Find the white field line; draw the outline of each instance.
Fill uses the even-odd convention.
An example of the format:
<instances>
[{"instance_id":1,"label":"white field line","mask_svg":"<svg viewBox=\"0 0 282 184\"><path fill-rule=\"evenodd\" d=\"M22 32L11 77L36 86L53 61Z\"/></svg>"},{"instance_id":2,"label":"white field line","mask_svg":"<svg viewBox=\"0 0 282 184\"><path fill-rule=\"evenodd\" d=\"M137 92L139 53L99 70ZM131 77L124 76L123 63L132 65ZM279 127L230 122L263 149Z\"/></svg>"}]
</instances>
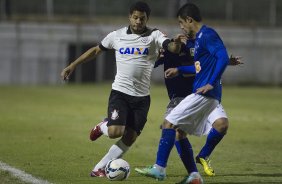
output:
<instances>
[{"instance_id":1,"label":"white field line","mask_svg":"<svg viewBox=\"0 0 282 184\"><path fill-rule=\"evenodd\" d=\"M52 184L48 182L49 181L38 179L40 178L36 178L31 175L20 170L12 167L8 165L7 164L0 161L0 170L6 171L8 172L13 176L21 180L22 181L33 184Z\"/></svg>"}]
</instances>

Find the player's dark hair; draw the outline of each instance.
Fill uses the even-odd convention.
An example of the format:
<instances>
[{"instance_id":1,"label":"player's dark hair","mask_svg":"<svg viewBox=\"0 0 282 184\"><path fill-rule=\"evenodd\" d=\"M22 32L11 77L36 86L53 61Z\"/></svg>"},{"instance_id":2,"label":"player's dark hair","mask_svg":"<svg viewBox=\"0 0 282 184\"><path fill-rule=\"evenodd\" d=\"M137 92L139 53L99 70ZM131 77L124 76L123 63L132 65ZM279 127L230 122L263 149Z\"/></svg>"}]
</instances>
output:
<instances>
[{"instance_id":1,"label":"player's dark hair","mask_svg":"<svg viewBox=\"0 0 282 184\"><path fill-rule=\"evenodd\" d=\"M180 18L185 19L188 17L186 16L193 18L195 21L200 22L201 22L202 19L201 14L199 9L195 4L191 3L188 3L184 5L178 10L177 15L177 17L182 17Z\"/></svg>"},{"instance_id":2,"label":"player's dark hair","mask_svg":"<svg viewBox=\"0 0 282 184\"><path fill-rule=\"evenodd\" d=\"M150 16L151 10L148 4L144 2L140 1L137 2L131 5L130 10L129 8L129 13L132 14L134 10L135 11L145 12L148 18Z\"/></svg>"}]
</instances>

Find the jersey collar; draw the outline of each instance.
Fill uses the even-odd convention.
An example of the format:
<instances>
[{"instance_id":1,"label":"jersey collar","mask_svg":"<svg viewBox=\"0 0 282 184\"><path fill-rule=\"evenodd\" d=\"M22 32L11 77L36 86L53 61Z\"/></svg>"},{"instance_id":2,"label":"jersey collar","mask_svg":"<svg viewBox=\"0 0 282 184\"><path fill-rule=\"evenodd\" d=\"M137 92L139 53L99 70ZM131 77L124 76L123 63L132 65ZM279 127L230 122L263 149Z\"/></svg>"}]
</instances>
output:
<instances>
[{"instance_id":1,"label":"jersey collar","mask_svg":"<svg viewBox=\"0 0 282 184\"><path fill-rule=\"evenodd\" d=\"M133 34L130 28L130 26L128 26L127 33L128 34ZM148 30L148 28L146 26L144 30L140 35L141 35L147 32Z\"/></svg>"}]
</instances>

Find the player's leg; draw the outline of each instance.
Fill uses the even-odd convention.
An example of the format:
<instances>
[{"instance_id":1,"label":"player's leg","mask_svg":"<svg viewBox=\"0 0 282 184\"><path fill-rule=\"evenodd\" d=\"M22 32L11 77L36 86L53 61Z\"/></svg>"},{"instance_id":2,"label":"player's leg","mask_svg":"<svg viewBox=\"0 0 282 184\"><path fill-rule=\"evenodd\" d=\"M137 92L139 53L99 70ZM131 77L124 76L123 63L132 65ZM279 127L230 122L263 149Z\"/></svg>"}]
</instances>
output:
<instances>
[{"instance_id":1,"label":"player's leg","mask_svg":"<svg viewBox=\"0 0 282 184\"><path fill-rule=\"evenodd\" d=\"M158 179L165 179L165 169L170 152L174 144L175 140L176 131L174 130L175 126L179 127L180 129L188 133L197 134L201 130L204 123L213 108L214 109L219 102L213 99L207 98L201 95L192 94L188 96L177 105L168 115L165 119L162 132L162 136L159 143L158 151L157 155L156 164L151 168L144 169L140 169L136 170L138 173ZM191 183L196 180L198 183L202 183L202 179L198 172L194 174L191 173L188 177L185 177L185 183Z\"/></svg>"},{"instance_id":2,"label":"player's leg","mask_svg":"<svg viewBox=\"0 0 282 184\"><path fill-rule=\"evenodd\" d=\"M122 136L125 128L125 126L116 125L108 126L108 118L105 118L104 120L99 123L93 128L91 129L90 134L90 139L91 141L95 141L97 139L101 136L104 135L112 139L114 139Z\"/></svg>"},{"instance_id":3,"label":"player's leg","mask_svg":"<svg viewBox=\"0 0 282 184\"><path fill-rule=\"evenodd\" d=\"M171 123L165 120L162 126L162 134L159 142L156 160L155 164L146 168L135 168L135 171L140 174L157 179L158 180L164 180L166 176L166 173L165 169L167 165L168 158L175 141L175 136L176 132Z\"/></svg>"},{"instance_id":4,"label":"player's leg","mask_svg":"<svg viewBox=\"0 0 282 184\"><path fill-rule=\"evenodd\" d=\"M166 177L166 173L165 169L167 165L167 163L171 150L173 147L175 140L176 131L171 123L166 120L165 119L161 127L162 131L161 137L159 143L157 154L156 161L152 168L151 172L155 170L155 174L154 174L157 179L162 180ZM176 97L178 98L172 98L168 105L166 110L165 117L185 98Z\"/></svg>"},{"instance_id":5,"label":"player's leg","mask_svg":"<svg viewBox=\"0 0 282 184\"><path fill-rule=\"evenodd\" d=\"M112 127L119 124L119 122L124 122L123 125L126 125L121 139L114 145L110 148L108 152L94 168L92 173L96 171L103 170L106 165L109 161L113 159L120 158L130 147L134 143L136 139L141 133L141 132L144 127L147 120L147 115L149 110L150 104L150 96L140 97L134 97L127 95L122 95L122 100L113 100L115 101L110 100L109 107L109 112L113 112L112 109L121 109L118 114L118 117L111 116L110 120L108 123L108 131L110 136L111 133L116 133Z\"/></svg>"},{"instance_id":6,"label":"player's leg","mask_svg":"<svg viewBox=\"0 0 282 184\"><path fill-rule=\"evenodd\" d=\"M108 135L111 138L115 138L124 134L129 110L128 106L126 104L126 99L124 99L122 94L116 91L112 90L109 98L108 111L108 118L104 121L100 123L91 131L90 136L91 140L95 140L99 137L104 134ZM96 176L101 177L105 177L104 168L108 161L114 158L117 158L126 151L127 151L127 147L124 143L123 141L126 137L126 133L117 143L111 146L108 152L99 162L93 169L91 173L91 176L96 177ZM96 137L92 135L96 135L98 137ZM133 143L136 140L132 140Z\"/></svg>"},{"instance_id":7,"label":"player's leg","mask_svg":"<svg viewBox=\"0 0 282 184\"><path fill-rule=\"evenodd\" d=\"M218 105L210 115L207 122L208 124L212 124L212 126L207 137L205 145L203 147L199 153L196 157L196 162L201 164L204 168L205 173L209 176L214 176L215 174L214 170L211 166L209 157L215 148L221 140L222 140L228 129L229 124L227 116L222 106L223 105Z\"/></svg>"},{"instance_id":8,"label":"player's leg","mask_svg":"<svg viewBox=\"0 0 282 184\"><path fill-rule=\"evenodd\" d=\"M175 144L178 154L182 161L187 171L187 173L198 172L194 158L193 153L192 146L189 141L185 132L179 129L177 129L176 134L176 139ZM167 110L165 116L167 116L181 101L185 98L178 97L171 99L171 100L167 107Z\"/></svg>"},{"instance_id":9,"label":"player's leg","mask_svg":"<svg viewBox=\"0 0 282 184\"><path fill-rule=\"evenodd\" d=\"M138 135L135 130L131 130L133 129L127 127L125 131L124 130L124 134L121 139L111 146L109 150L103 158L96 164L91 173L91 176L94 177L103 177L105 176L105 172L104 169L106 165L110 160L122 157L122 155L126 153L132 144L135 142Z\"/></svg>"},{"instance_id":10,"label":"player's leg","mask_svg":"<svg viewBox=\"0 0 282 184\"><path fill-rule=\"evenodd\" d=\"M194 183L203 183L203 181L198 171L194 158L192 146L189 141L186 133L178 129L176 133L176 138L175 145L180 158L181 158L182 162L187 170L188 176L183 179L179 184Z\"/></svg>"},{"instance_id":11,"label":"player's leg","mask_svg":"<svg viewBox=\"0 0 282 184\"><path fill-rule=\"evenodd\" d=\"M112 139L120 137L123 135L125 129L125 125L128 112L128 108L126 100L127 100L128 95L122 93L114 90L112 90L109 98L108 111L108 117L98 124L92 129L91 128L90 136L90 140L94 141L100 137L101 135L105 135Z\"/></svg>"},{"instance_id":12,"label":"player's leg","mask_svg":"<svg viewBox=\"0 0 282 184\"><path fill-rule=\"evenodd\" d=\"M155 164L151 166L144 168L135 168L135 171L139 173L140 174L154 178L158 180L164 180L166 176L166 168L169 155L173 146L173 143L175 139L176 132L172 124L165 120L161 127L162 127L162 134L159 143L156 160ZM177 147L177 149L182 160L186 168L188 173L197 172L197 170L193 155L193 152L191 148L191 145L188 140L185 136L186 134L182 133L183 137L176 137L180 140L174 142ZM185 178L185 182L186 180L188 178Z\"/></svg>"},{"instance_id":13,"label":"player's leg","mask_svg":"<svg viewBox=\"0 0 282 184\"><path fill-rule=\"evenodd\" d=\"M104 135L108 136L108 128L107 124L108 122L108 118L104 118L104 120L103 120L94 127L91 129L90 134L90 139L91 141L95 141L97 139L101 136Z\"/></svg>"},{"instance_id":14,"label":"player's leg","mask_svg":"<svg viewBox=\"0 0 282 184\"><path fill-rule=\"evenodd\" d=\"M181 159L188 173L189 174L193 172L198 172L194 158L192 146L189 141L186 133L180 130L177 130L176 137L175 145L179 156Z\"/></svg>"},{"instance_id":15,"label":"player's leg","mask_svg":"<svg viewBox=\"0 0 282 184\"><path fill-rule=\"evenodd\" d=\"M176 145L179 149L178 151L181 155L183 162L186 167L189 175L185 177L179 184L198 183L200 184L204 182L196 167L193 155L192 147L188 140L189 139L185 139L187 133L194 135L198 135L198 136L202 135L205 127L205 123L211 111L217 106L218 102L215 100L211 99L198 95L193 94L188 96L165 118L169 121L174 122L173 124L178 126L180 130L185 131L185 133L179 134L179 140L181 145Z\"/></svg>"},{"instance_id":16,"label":"player's leg","mask_svg":"<svg viewBox=\"0 0 282 184\"><path fill-rule=\"evenodd\" d=\"M143 168L135 168L135 171L143 175L150 176L158 179L159 180L163 180L165 177L165 168L160 166L156 164L151 166ZM171 100L167 106L166 113L165 112L165 117L170 113L173 108L175 108L176 105L180 103L181 100L183 100L183 98L173 98L175 99L171 99ZM162 131L162 136L163 134L163 130L165 127L165 122L163 122L160 127L160 128ZM160 160L158 157L156 160ZM160 153L160 151L157 152ZM161 141L160 142L161 144ZM156 175L158 176L155 176Z\"/></svg>"},{"instance_id":17,"label":"player's leg","mask_svg":"<svg viewBox=\"0 0 282 184\"><path fill-rule=\"evenodd\" d=\"M104 135L112 139L114 139L122 136L124 132L125 128L125 126L118 125L114 125L108 126L108 118L106 118L98 124L93 128L91 129L90 134L90 139L91 141L95 141L97 139L101 136Z\"/></svg>"},{"instance_id":18,"label":"player's leg","mask_svg":"<svg viewBox=\"0 0 282 184\"><path fill-rule=\"evenodd\" d=\"M226 135L227 131L229 127L229 122L227 117L222 117L220 118L219 118L214 121L212 126L214 130L215 130L219 133L223 135Z\"/></svg>"}]
</instances>

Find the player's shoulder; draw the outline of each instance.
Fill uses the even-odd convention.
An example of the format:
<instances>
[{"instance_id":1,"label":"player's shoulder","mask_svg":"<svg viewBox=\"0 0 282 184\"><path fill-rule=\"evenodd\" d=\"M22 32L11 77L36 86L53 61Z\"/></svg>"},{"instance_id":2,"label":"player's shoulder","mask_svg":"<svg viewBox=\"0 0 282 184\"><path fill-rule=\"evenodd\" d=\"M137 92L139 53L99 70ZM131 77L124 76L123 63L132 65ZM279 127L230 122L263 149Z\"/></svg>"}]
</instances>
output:
<instances>
[{"instance_id":1,"label":"player's shoulder","mask_svg":"<svg viewBox=\"0 0 282 184\"><path fill-rule=\"evenodd\" d=\"M207 36L217 36L218 34L214 28L204 25L203 29L203 33Z\"/></svg>"},{"instance_id":2,"label":"player's shoulder","mask_svg":"<svg viewBox=\"0 0 282 184\"><path fill-rule=\"evenodd\" d=\"M160 33L159 29L155 28L153 28L147 27L147 29L141 36L143 37L152 36L156 35Z\"/></svg>"},{"instance_id":3,"label":"player's shoulder","mask_svg":"<svg viewBox=\"0 0 282 184\"><path fill-rule=\"evenodd\" d=\"M126 34L126 33L128 29L127 27L124 27L120 28L116 30L113 31L113 33L116 33L114 34L119 35Z\"/></svg>"},{"instance_id":4,"label":"player's shoulder","mask_svg":"<svg viewBox=\"0 0 282 184\"><path fill-rule=\"evenodd\" d=\"M121 27L123 28L119 28L114 30L108 33L110 34L107 35L117 35L126 34L127 30L127 27Z\"/></svg>"}]
</instances>

